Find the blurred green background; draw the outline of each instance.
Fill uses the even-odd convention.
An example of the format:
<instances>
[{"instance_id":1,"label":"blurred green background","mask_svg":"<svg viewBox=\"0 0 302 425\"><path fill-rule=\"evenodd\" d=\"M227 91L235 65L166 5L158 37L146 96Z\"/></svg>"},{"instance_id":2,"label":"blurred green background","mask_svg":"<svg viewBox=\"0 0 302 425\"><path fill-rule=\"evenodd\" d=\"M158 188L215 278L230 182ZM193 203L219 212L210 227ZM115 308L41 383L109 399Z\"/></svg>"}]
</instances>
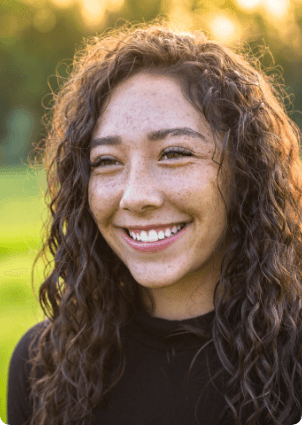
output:
<instances>
[{"instance_id":1,"label":"blurred green background","mask_svg":"<svg viewBox=\"0 0 302 425\"><path fill-rule=\"evenodd\" d=\"M174 24L185 29L203 29L212 37L232 45L238 40L248 43L269 75L278 77L280 83L284 82L287 95L286 103L290 117L302 128L302 102L301 79L302 53L302 0L91 0L0 0L0 246L0 418L6 423L6 395L8 366L13 349L20 338L31 326L44 319L31 287L31 270L34 258L41 246L41 225L47 214L43 198L45 187L45 172L41 169L34 170L28 166L28 161L34 158L33 148L45 135L42 118L51 105L51 91L59 89L56 74L66 77L76 48L81 46L83 38L102 33L107 29L117 28L126 22L148 22L161 14ZM35 283L36 294L43 279L42 274L43 266L39 262ZM267 46L273 54L273 59L268 51Z\"/></svg>"}]
</instances>

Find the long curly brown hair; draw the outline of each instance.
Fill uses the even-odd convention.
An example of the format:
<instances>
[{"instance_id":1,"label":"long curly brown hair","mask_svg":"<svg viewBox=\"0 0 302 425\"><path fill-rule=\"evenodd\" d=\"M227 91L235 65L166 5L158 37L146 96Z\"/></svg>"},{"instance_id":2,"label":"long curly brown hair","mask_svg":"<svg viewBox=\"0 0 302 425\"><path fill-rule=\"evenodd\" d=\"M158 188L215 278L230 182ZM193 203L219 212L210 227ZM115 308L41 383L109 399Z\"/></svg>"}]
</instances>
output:
<instances>
[{"instance_id":1,"label":"long curly brown hair","mask_svg":"<svg viewBox=\"0 0 302 425\"><path fill-rule=\"evenodd\" d=\"M40 255L51 256L44 281L39 290L39 302L47 318L45 329L37 334L30 347L32 417L29 425L65 425L93 419L93 409L100 403L107 403L107 394L121 379L126 365L120 330L131 317L136 307L143 305L139 287L127 268L109 247L100 233L89 209L88 198L90 140L98 118L112 89L119 83L140 70L149 70L182 79L187 97L206 118L213 130L223 133L222 154L217 179L224 159L230 162L232 199L227 211L228 229L232 237L221 266L221 276L215 287L214 298L215 315L211 327L182 327L198 335L208 335L207 345L213 343L223 366L218 373L224 373L227 378L224 392L226 407L221 416L230 408L236 425L248 425L268 423L279 425L290 424L302 415L302 325L301 321L302 277L301 200L302 168L299 156L300 131L287 114L284 88L261 70L259 59L243 46L232 48L210 39L201 31L183 32L172 29L166 22L158 21L150 24L128 25L99 37L85 40L84 45L75 55L72 72L55 94L50 119L47 124L45 159L48 185L47 198L51 216L48 235Z\"/></svg>"}]
</instances>

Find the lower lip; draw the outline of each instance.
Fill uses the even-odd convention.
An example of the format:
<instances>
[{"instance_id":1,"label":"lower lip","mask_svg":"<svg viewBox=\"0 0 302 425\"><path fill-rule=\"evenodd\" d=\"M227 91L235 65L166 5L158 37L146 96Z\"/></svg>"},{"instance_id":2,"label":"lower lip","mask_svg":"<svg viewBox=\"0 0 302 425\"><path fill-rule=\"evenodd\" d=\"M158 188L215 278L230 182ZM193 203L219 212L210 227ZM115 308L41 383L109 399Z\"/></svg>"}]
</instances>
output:
<instances>
[{"instance_id":1,"label":"lower lip","mask_svg":"<svg viewBox=\"0 0 302 425\"><path fill-rule=\"evenodd\" d=\"M152 242L137 242L130 238L124 229L123 230L123 234L127 243L133 248L141 252L155 252L161 251L165 249L177 241L177 240L186 230L188 226L188 224L185 225L185 226L180 232L175 235L160 241Z\"/></svg>"}]
</instances>

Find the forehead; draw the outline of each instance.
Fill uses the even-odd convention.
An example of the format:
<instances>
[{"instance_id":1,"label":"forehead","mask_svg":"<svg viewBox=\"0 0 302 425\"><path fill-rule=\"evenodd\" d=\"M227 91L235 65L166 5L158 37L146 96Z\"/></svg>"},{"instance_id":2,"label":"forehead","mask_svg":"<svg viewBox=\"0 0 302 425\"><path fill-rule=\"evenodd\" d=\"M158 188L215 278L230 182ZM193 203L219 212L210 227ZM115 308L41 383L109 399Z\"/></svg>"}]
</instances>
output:
<instances>
[{"instance_id":1,"label":"forehead","mask_svg":"<svg viewBox=\"0 0 302 425\"><path fill-rule=\"evenodd\" d=\"M97 123L94 134L101 136L125 133L145 133L165 128L176 127L190 127L197 131L202 130L210 135L210 126L202 115L189 101L185 96L180 82L175 78L142 72L129 78L121 83L113 89L106 103L106 109L101 115Z\"/></svg>"}]
</instances>

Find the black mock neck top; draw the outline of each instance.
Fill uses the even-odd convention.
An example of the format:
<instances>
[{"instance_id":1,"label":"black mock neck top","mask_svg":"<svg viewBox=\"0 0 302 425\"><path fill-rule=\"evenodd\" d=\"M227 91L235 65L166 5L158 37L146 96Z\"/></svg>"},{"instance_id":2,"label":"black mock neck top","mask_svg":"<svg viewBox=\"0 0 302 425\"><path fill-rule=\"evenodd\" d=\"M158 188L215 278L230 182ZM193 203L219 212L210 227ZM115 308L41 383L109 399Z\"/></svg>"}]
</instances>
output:
<instances>
[{"instance_id":1,"label":"black mock neck top","mask_svg":"<svg viewBox=\"0 0 302 425\"><path fill-rule=\"evenodd\" d=\"M124 345L126 364L124 374L116 386L112 389L108 395L109 406L99 404L94 411L96 420L92 425L199 425L217 425L219 417L226 403L223 396L223 379L221 374L201 392L208 382L222 366L212 341L197 356L189 377L187 386L187 375L193 358L206 341L191 333L174 335L166 338L183 323L191 325L197 323L211 325L215 314L214 310L199 317L180 321L153 317L142 310L136 310L133 316L122 329L122 337ZM7 421L9 425L25 425L31 414L31 408L29 402L29 389L26 368L29 344L37 328L48 324L46 320L34 326L25 333L16 346L12 355L9 368L7 407ZM222 425L233 425L234 421L230 416L224 416Z\"/></svg>"}]
</instances>

